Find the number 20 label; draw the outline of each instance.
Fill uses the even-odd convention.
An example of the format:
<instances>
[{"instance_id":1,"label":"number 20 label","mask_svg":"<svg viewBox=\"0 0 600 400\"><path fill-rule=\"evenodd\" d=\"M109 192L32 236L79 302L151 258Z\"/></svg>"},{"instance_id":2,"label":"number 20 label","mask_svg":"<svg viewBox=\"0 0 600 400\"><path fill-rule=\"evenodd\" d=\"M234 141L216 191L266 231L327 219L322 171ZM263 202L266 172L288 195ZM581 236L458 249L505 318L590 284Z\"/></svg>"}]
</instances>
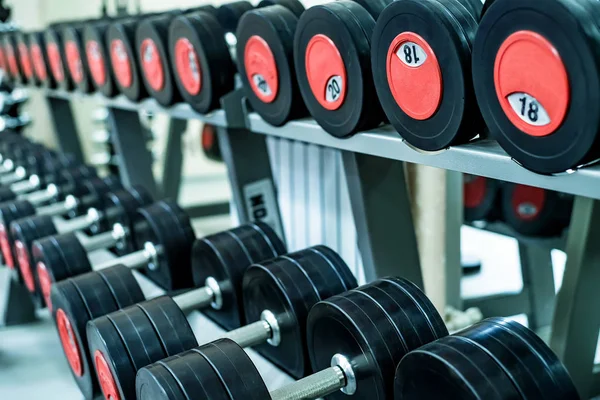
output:
<instances>
[{"instance_id":1,"label":"number 20 label","mask_svg":"<svg viewBox=\"0 0 600 400\"><path fill-rule=\"evenodd\" d=\"M398 49L396 53L397 57L405 64L411 67L418 67L425 63L427 55L423 48L416 43L408 41L403 43Z\"/></svg>"},{"instance_id":2,"label":"number 20 label","mask_svg":"<svg viewBox=\"0 0 600 400\"><path fill-rule=\"evenodd\" d=\"M510 95L507 98L514 112L518 115L520 119L533 126L544 126L550 124L551 122L550 118L546 110L536 98L526 93L518 92Z\"/></svg>"}]
</instances>

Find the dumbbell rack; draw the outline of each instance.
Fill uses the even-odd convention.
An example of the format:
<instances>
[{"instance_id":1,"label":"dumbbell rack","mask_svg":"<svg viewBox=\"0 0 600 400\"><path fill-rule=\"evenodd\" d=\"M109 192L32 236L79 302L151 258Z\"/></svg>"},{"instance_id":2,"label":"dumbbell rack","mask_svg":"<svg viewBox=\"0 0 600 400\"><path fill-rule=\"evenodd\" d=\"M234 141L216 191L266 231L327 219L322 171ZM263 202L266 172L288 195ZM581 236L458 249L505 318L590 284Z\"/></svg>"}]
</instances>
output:
<instances>
[{"instance_id":1,"label":"dumbbell rack","mask_svg":"<svg viewBox=\"0 0 600 400\"><path fill-rule=\"evenodd\" d=\"M519 248L523 265L524 290L521 294L471 300L463 305L490 306L489 311L504 314L527 311L535 326L551 325L550 344L565 364L582 393L600 394L600 374L594 371L594 360L600 328L600 297L597 292L600 271L595 264L600 254L600 192L600 165L553 176L538 175L521 167L492 140L480 140L434 153L426 153L412 148L388 126L359 134L347 139L337 139L329 135L311 119L296 120L280 128L271 126L249 110L241 91L237 90L222 98L222 109L207 115L200 115L183 103L164 110L153 99L134 104L121 97L113 99L92 95L108 108L116 138L116 148L123 156L120 161L130 183L143 183L150 178L151 159L141 154L138 112L144 110L168 113L173 120L199 119L217 126L222 155L227 166L236 213L241 222L260 219L268 223L287 240L291 251L296 248L294 222L311 217L309 188L301 192L308 200L292 209L280 209L277 199L298 188L281 177L291 171L273 173L269 156L274 166L285 161L291 169L294 163L286 158L296 154L296 146L309 158L314 151L327 152L337 157L339 163L320 160L320 188L329 186L322 181L333 173L338 190L334 207L348 210L354 220L349 223L338 215L334 243L324 241L353 262L358 276L363 268L367 282L385 275L400 275L424 287L403 164L409 162L447 170L446 213L446 304L462 308L463 302L460 296L460 228L462 224L462 172L568 193L577 196L565 248L568 256L562 287L554 302L547 305L554 292L548 246L520 241ZM58 91L46 91L52 107L59 105L52 112L56 122L68 117L65 104L82 96ZM326 240L331 223L318 233ZM127 157L128 149L136 148L135 157ZM301 180L312 181L315 170L311 176L302 175ZM356 229L356 236L345 234L350 229ZM311 232L304 231L300 234L308 237ZM64 124L56 132L64 132ZM352 248L345 252L340 247Z\"/></svg>"}]
</instances>

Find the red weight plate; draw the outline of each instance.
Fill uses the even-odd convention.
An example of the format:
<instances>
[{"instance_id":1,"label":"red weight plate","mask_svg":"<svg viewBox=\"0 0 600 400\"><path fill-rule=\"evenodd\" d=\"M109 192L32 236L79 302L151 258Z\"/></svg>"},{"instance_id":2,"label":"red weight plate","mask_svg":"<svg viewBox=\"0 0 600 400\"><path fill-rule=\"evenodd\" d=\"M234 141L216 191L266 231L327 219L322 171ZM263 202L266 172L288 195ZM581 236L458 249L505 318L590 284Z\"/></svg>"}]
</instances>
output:
<instances>
[{"instance_id":1,"label":"red weight plate","mask_svg":"<svg viewBox=\"0 0 600 400\"><path fill-rule=\"evenodd\" d=\"M249 37L244 50L244 62L247 78L253 91L259 99L266 103L272 103L277 97L279 86L278 70L274 56L267 42L261 36L256 35Z\"/></svg>"},{"instance_id":2,"label":"red weight plate","mask_svg":"<svg viewBox=\"0 0 600 400\"><path fill-rule=\"evenodd\" d=\"M81 359L81 354L72 325L63 309L58 309L56 313L56 321L59 335L64 352L71 367L75 375L79 377L83 376L83 367Z\"/></svg>"},{"instance_id":3,"label":"red weight plate","mask_svg":"<svg viewBox=\"0 0 600 400\"><path fill-rule=\"evenodd\" d=\"M175 61L177 72L186 91L192 95L196 95L200 92L202 85L202 73L198 59L198 55L194 49L192 43L186 38L181 38L176 41L174 52L175 54Z\"/></svg>"},{"instance_id":4,"label":"red weight plate","mask_svg":"<svg viewBox=\"0 0 600 400\"><path fill-rule=\"evenodd\" d=\"M331 39L325 35L321 34L316 34L309 42L306 48L305 59L305 65L307 77L312 93L319 103L323 107L327 110L336 110L342 106L346 95L346 83L347 79L345 66L339 50Z\"/></svg>"}]
</instances>

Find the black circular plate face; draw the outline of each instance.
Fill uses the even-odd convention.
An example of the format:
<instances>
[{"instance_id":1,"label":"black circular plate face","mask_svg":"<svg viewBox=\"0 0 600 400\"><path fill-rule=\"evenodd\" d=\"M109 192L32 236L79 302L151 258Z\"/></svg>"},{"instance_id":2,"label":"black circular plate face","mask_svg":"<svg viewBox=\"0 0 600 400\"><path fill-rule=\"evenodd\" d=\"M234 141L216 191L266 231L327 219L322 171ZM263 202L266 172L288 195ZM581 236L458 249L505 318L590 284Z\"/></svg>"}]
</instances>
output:
<instances>
[{"instance_id":1,"label":"black circular plate face","mask_svg":"<svg viewBox=\"0 0 600 400\"><path fill-rule=\"evenodd\" d=\"M310 113L327 132L338 137L345 137L359 131L376 127L383 119L381 107L377 99L372 79L369 42L375 26L374 18L357 3L346 0L343 0L309 8L300 18L296 31L294 42L294 64L302 97Z\"/></svg>"},{"instance_id":2,"label":"black circular plate face","mask_svg":"<svg viewBox=\"0 0 600 400\"><path fill-rule=\"evenodd\" d=\"M71 372L84 398L90 399L99 394L99 387L94 373L87 342L86 325L91 318L81 297L71 280L66 280L53 285L51 298L54 309L53 314L65 356L69 363Z\"/></svg>"},{"instance_id":3,"label":"black circular plate face","mask_svg":"<svg viewBox=\"0 0 600 400\"><path fill-rule=\"evenodd\" d=\"M117 265L115 266L97 271L97 273L105 281L111 292L119 309L144 301L145 297L140 287L131 270L123 265Z\"/></svg>"},{"instance_id":4,"label":"black circular plate face","mask_svg":"<svg viewBox=\"0 0 600 400\"><path fill-rule=\"evenodd\" d=\"M561 0L540 3L534 0L525 0L517 3L498 3L488 9L481 21L473 49L473 78L478 103L491 132L508 154L525 167L539 173L551 173L562 172L598 158L598 136L600 121L598 114L586 112L598 107L600 100L594 94L600 90L600 82L595 52L589 51L600 38L586 27L590 23L590 12L579 2ZM528 68L519 69L523 62L527 62Z\"/></svg>"},{"instance_id":5,"label":"black circular plate face","mask_svg":"<svg viewBox=\"0 0 600 400\"><path fill-rule=\"evenodd\" d=\"M136 379L136 393L138 399L157 400L190 400L182 392L177 381L162 363L156 363L141 369L138 373Z\"/></svg>"},{"instance_id":6,"label":"black circular plate face","mask_svg":"<svg viewBox=\"0 0 600 400\"><path fill-rule=\"evenodd\" d=\"M318 245L310 248L309 250L317 253L324 257L335 273L343 283L345 290L349 290L357 287L358 285L356 278L347 265L337 252L326 246Z\"/></svg>"},{"instance_id":7,"label":"black circular plate face","mask_svg":"<svg viewBox=\"0 0 600 400\"><path fill-rule=\"evenodd\" d=\"M280 280L280 276L289 281L286 276L276 274L272 269L272 265L262 265L256 264L249 267L244 276L243 289L244 309L246 321L250 323L260 320L261 313L267 309L277 316L281 331L281 342L277 348L267 344L254 347L265 356L272 354L279 357L273 358L273 362L284 362L286 365L279 365L293 376L302 377L305 371L304 352L303 348L304 338L304 331L300 329L295 310L301 310L305 307L295 286L289 288Z\"/></svg>"},{"instance_id":8,"label":"black circular plate face","mask_svg":"<svg viewBox=\"0 0 600 400\"><path fill-rule=\"evenodd\" d=\"M204 11L200 11L175 18L169 27L169 52L175 81L180 92L185 101L195 110L201 113L205 113L220 107L220 98L234 89L234 78L235 70L225 38L225 32L217 20L215 16Z\"/></svg>"},{"instance_id":9,"label":"black circular plate face","mask_svg":"<svg viewBox=\"0 0 600 400\"><path fill-rule=\"evenodd\" d=\"M257 8L269 7L274 5L278 5L286 8L292 12L298 19L305 10L304 6L300 1L296 0L261 0L258 5ZM248 11L245 15L250 13Z\"/></svg>"},{"instance_id":10,"label":"black circular plate face","mask_svg":"<svg viewBox=\"0 0 600 400\"><path fill-rule=\"evenodd\" d=\"M390 380L389 371L385 371L393 362L386 345L386 337L391 332L382 332L369 317L366 313L377 306L374 302L368 310L358 308L355 304L341 296L335 296L314 306L309 315L307 323L307 346L313 371L319 371L330 367L332 357L336 354L342 354L351 361L357 375L361 377L357 385L357 389L353 396L358 399L384 400L390 398L392 394L388 391L385 382ZM345 399L346 395L340 391L327 396L330 399Z\"/></svg>"},{"instance_id":11,"label":"black circular plate face","mask_svg":"<svg viewBox=\"0 0 600 400\"><path fill-rule=\"evenodd\" d=\"M192 348L198 345L196 338L188 321L182 311L172 298L167 296L163 296L138 304L139 308L143 310L152 324L167 356L172 356Z\"/></svg>"},{"instance_id":12,"label":"black circular plate face","mask_svg":"<svg viewBox=\"0 0 600 400\"><path fill-rule=\"evenodd\" d=\"M520 398L514 387L503 372L485 352L477 346L453 337L446 337L414 351L405 356L398 367L395 378L395 399L412 399L441 398L453 400L506 399L518 400ZM495 387L495 383L504 383L502 388Z\"/></svg>"},{"instance_id":13,"label":"black circular plate face","mask_svg":"<svg viewBox=\"0 0 600 400\"><path fill-rule=\"evenodd\" d=\"M141 21L136 32L136 47L142 74L142 79L149 94L157 100L157 102L163 106L169 106L180 100L181 96L175 83L169 59L168 44L168 31L169 25L175 15L171 13L147 18Z\"/></svg>"},{"instance_id":14,"label":"black circular plate face","mask_svg":"<svg viewBox=\"0 0 600 400\"><path fill-rule=\"evenodd\" d=\"M233 341L226 339L220 339L209 344L193 349L206 358L220 378L231 399L232 400L262 400L270 398L268 391L256 368L246 353Z\"/></svg>"},{"instance_id":15,"label":"black circular plate face","mask_svg":"<svg viewBox=\"0 0 600 400\"><path fill-rule=\"evenodd\" d=\"M215 14L219 22L225 31L235 33L240 19L244 13L253 9L252 3L243 0L241 1L235 1L221 5L217 10Z\"/></svg>"},{"instance_id":16,"label":"black circular plate face","mask_svg":"<svg viewBox=\"0 0 600 400\"><path fill-rule=\"evenodd\" d=\"M274 5L247 12L240 21L237 32L237 64L246 94L253 108L265 121L275 126L281 126L290 120L307 116L308 112L301 96L297 82L293 59L293 44L298 18L293 12L281 5Z\"/></svg>"},{"instance_id":17,"label":"black circular plate face","mask_svg":"<svg viewBox=\"0 0 600 400\"><path fill-rule=\"evenodd\" d=\"M146 89L142 81L140 67L138 61L138 54L136 50L135 37L135 33L139 19L137 18L115 21L109 28L106 35L106 45L109 53L110 65L115 77L115 81L119 92L126 96L130 101L138 101L148 96Z\"/></svg>"},{"instance_id":18,"label":"black circular plate face","mask_svg":"<svg viewBox=\"0 0 600 400\"><path fill-rule=\"evenodd\" d=\"M136 370L121 337L110 319L106 316L95 319L88 324L87 329L87 334L90 352L101 388L105 398L126 399L130 399L131 393L135 393Z\"/></svg>"},{"instance_id":19,"label":"black circular plate face","mask_svg":"<svg viewBox=\"0 0 600 400\"><path fill-rule=\"evenodd\" d=\"M191 261L191 251L195 236L189 218L177 204L171 201L161 201L139 209L134 226L134 235L138 248L143 248L144 244L148 242L162 249L159 253L157 265L148 265L144 270L145 274L156 283L167 290L174 290L188 287L192 284Z\"/></svg>"},{"instance_id":20,"label":"black circular plate face","mask_svg":"<svg viewBox=\"0 0 600 400\"><path fill-rule=\"evenodd\" d=\"M175 356L168 360L164 360L160 363L166 367L176 380L186 396L187 400L199 397L213 400L230 400L226 390L218 375L207 360L201 355L194 351L189 351L179 356Z\"/></svg>"},{"instance_id":21,"label":"black circular plate face","mask_svg":"<svg viewBox=\"0 0 600 400\"><path fill-rule=\"evenodd\" d=\"M420 1L408 0L393 3L382 13L375 28L371 53L374 81L381 104L390 122L405 140L415 147L428 151L437 151L454 144L463 143L484 132L484 124L478 109L471 78L471 41L477 26L472 16L465 7L450 0L441 1L435 0Z\"/></svg>"}]
</instances>

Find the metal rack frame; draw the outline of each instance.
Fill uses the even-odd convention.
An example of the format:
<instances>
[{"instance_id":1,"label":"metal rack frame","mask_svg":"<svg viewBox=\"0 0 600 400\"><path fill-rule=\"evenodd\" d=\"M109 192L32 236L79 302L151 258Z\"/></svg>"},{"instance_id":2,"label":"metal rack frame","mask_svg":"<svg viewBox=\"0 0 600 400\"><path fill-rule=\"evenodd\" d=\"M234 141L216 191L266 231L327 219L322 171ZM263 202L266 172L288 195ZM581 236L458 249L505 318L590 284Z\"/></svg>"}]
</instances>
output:
<instances>
[{"instance_id":1,"label":"metal rack frame","mask_svg":"<svg viewBox=\"0 0 600 400\"><path fill-rule=\"evenodd\" d=\"M512 301L516 310L523 307L538 319L532 321L536 327L551 323L550 344L564 362L584 398L600 393L600 375L594 371L594 358L600 327L600 297L597 292L600 271L595 264L600 250L596 244L600 231L600 165L592 166L552 176L540 175L527 170L517 163L493 140L480 140L434 153L426 153L412 148L388 125L344 139L337 139L329 135L311 119L294 120L282 127L270 126L256 114L249 111L241 91L237 90L222 98L222 109L207 115L197 114L185 103L166 109L159 106L153 99L134 104L121 97L107 99L98 95L91 95L112 111L114 124L120 132L132 128L123 122L142 109L166 113L177 120L199 119L217 126L222 153L227 166L237 213L241 222L257 219L266 220L282 235L281 224L271 169L268 161L265 137L272 136L336 149L341 152L366 276L369 280L387 274L402 274L422 287L423 283L408 194L404 184L403 162L410 162L449 170L446 219L449 225L446 234L447 256L452 260L446 265L448 304L460 306L460 231L462 211L461 173L468 173L577 195L566 249L568 257L562 288L549 307L547 299L553 295L554 285L548 278L549 247L520 240L519 248L523 265L523 281L529 287L516 297L493 300L498 304ZM47 95L64 110L64 102L84 95L50 90ZM123 166L131 171L141 169L140 164ZM144 177L136 176L130 182ZM59 114L54 121L61 121ZM130 148L128 144L119 148Z\"/></svg>"}]
</instances>

